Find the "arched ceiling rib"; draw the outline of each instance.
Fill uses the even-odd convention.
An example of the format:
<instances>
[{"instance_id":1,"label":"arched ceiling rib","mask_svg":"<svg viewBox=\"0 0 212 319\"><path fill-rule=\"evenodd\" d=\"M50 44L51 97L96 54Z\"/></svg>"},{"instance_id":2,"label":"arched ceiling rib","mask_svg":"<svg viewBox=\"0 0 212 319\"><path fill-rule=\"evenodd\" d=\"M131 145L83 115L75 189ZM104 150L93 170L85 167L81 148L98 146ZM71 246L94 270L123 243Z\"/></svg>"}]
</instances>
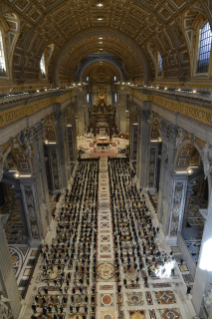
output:
<instances>
[{"instance_id":1,"label":"arched ceiling rib","mask_svg":"<svg viewBox=\"0 0 212 319\"><path fill-rule=\"evenodd\" d=\"M102 59L98 58L93 61L89 61L85 62L80 72L79 79L81 83L87 76L88 76L87 71L91 71L87 69L89 68L87 67L94 66L97 64L100 65L100 63L104 65L113 65L118 72L119 74L120 80L123 81L124 79L122 71L118 64L114 61L112 61L109 59L104 58Z\"/></svg>"},{"instance_id":2,"label":"arched ceiling rib","mask_svg":"<svg viewBox=\"0 0 212 319\"><path fill-rule=\"evenodd\" d=\"M155 50L159 50L164 60L164 66L167 76L177 77L181 76L184 65L184 60L182 56L187 50L187 46L182 29L181 15L185 9L189 9L192 5L189 0L101 0L104 6L100 8L96 6L97 0L11 0L5 1L0 11L0 15L9 12L14 12L19 16L21 23L21 34L15 50L13 69L14 67L14 78L24 77L26 80L30 80L30 73L35 81L34 75L38 73L40 57L46 46L50 44L55 44L55 49L51 64L53 66L58 66L58 59L62 59L61 53L67 47L67 43L72 39L88 30L105 30L108 36L111 36L113 32L131 40L137 47L140 52L147 79L150 66L150 58L146 47L151 44L155 47ZM206 0L201 0L194 3L199 6L200 10L205 10L209 16L209 21L211 21L211 14ZM102 18L101 22L98 18Z\"/></svg>"},{"instance_id":3,"label":"arched ceiling rib","mask_svg":"<svg viewBox=\"0 0 212 319\"><path fill-rule=\"evenodd\" d=\"M121 79L122 74L118 71L117 67L113 65L109 62L104 61L102 62L95 62L89 65L88 64L86 69L85 67L84 73L82 75L82 80L85 81L87 76L89 77L89 83L113 83L114 79L114 75L115 76L117 77L117 81L120 81Z\"/></svg>"},{"instance_id":4,"label":"arched ceiling rib","mask_svg":"<svg viewBox=\"0 0 212 319\"><path fill-rule=\"evenodd\" d=\"M121 40L116 33L113 33L113 36L108 36L106 31L96 31L92 30L92 31L84 33L79 37L74 39L69 43L68 43L64 49L57 58L57 63L55 66L55 83L58 83L58 70L60 70L60 73L65 71L72 76L78 63L87 55L91 53L95 50L100 50L101 48L105 51L115 54L121 58L125 63L129 70L131 70L131 76L133 76L132 71L134 69L142 75L147 79L148 75L148 69L141 67L147 63L144 55L141 54L141 53L134 43L122 36ZM98 40L101 34L102 40Z\"/></svg>"}]
</instances>

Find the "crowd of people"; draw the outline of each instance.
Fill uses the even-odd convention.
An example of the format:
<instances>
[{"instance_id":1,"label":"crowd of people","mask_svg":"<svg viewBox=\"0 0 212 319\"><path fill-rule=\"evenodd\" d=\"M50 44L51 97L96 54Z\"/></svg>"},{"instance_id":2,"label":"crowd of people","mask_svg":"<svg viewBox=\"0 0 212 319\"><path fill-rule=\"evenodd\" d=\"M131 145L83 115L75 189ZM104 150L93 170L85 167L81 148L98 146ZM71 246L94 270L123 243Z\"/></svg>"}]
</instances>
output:
<instances>
[{"instance_id":1,"label":"crowd of people","mask_svg":"<svg viewBox=\"0 0 212 319\"><path fill-rule=\"evenodd\" d=\"M74 315L80 314L81 318L86 319L88 314L93 319L95 318L95 281L96 269L97 213L98 177L99 164L98 160L80 160L78 166L74 179L71 191L65 194L60 212L55 216L57 223L55 238L53 238L51 244L47 244L41 248L42 268L42 275L41 279L45 285L38 292L34 299L32 306L33 314L31 319L40 318L64 319L67 313Z\"/></svg>"},{"instance_id":2,"label":"crowd of people","mask_svg":"<svg viewBox=\"0 0 212 319\"><path fill-rule=\"evenodd\" d=\"M71 191L66 191L60 211L55 217L57 224L55 235L51 243L43 246L41 250L42 262L42 275L41 279L44 284L39 290L32 305L33 314L31 319L42 318L64 319L67 313L80 318L97 318L95 314L96 308L97 241L98 237L97 217L98 201L98 184L99 160L79 160ZM154 224L143 191L137 189L133 181L134 173L127 159L109 159L108 163L109 183L111 203L113 234L115 253L115 272L118 284L117 289L119 294L125 289L138 288L142 286L149 287L149 278L154 277L166 278L170 276L175 277L175 272L172 251L168 256L158 245L158 239L159 227Z\"/></svg>"},{"instance_id":3,"label":"crowd of people","mask_svg":"<svg viewBox=\"0 0 212 319\"><path fill-rule=\"evenodd\" d=\"M174 260L172 252L168 255L158 247L157 241L158 241L159 226L154 226L150 215L150 211L147 205L144 194L141 189L139 192L132 180L134 173L127 159L109 159L109 165L111 201L113 220L114 242L115 250L115 260L119 285L118 286L118 291L121 292L123 285L126 289L130 285L137 288L139 284L144 284L147 288L149 278L154 277L162 277L166 278L170 276L175 277Z\"/></svg>"}]
</instances>

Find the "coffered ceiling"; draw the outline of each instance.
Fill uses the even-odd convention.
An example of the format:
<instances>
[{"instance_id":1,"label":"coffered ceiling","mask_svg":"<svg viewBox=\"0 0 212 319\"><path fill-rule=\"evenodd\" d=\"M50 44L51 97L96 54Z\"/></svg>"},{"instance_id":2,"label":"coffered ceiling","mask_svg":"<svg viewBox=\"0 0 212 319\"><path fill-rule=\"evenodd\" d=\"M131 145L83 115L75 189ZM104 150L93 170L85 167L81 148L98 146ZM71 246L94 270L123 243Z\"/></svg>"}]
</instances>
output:
<instances>
[{"instance_id":1,"label":"coffered ceiling","mask_svg":"<svg viewBox=\"0 0 212 319\"><path fill-rule=\"evenodd\" d=\"M20 18L20 35L15 48L13 63L13 75L15 80L23 78L30 81L39 79L39 64L41 56L48 45L54 44L54 49L49 66L49 78L52 82L61 79L72 80L74 71L81 59L88 54L94 52L106 51L115 54L123 60L129 70L130 78L139 78L143 81L153 80L155 73L154 67L158 51L162 55L164 71L167 77L189 76L189 58L187 44L183 30L183 14L191 8L196 12L207 12L209 21L211 20L210 11L207 5L208 1L204 0L197 1L183 0L79 0L4 0L0 8L0 15L4 17L6 13L12 12Z\"/></svg>"}]
</instances>

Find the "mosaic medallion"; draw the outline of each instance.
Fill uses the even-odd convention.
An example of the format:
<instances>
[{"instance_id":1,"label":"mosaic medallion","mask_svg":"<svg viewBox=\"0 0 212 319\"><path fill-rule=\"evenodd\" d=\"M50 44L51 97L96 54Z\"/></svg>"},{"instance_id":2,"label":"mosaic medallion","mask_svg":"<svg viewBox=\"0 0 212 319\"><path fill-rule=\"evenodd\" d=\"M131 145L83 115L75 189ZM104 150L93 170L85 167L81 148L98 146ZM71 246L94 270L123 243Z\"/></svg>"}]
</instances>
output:
<instances>
[{"instance_id":1,"label":"mosaic medallion","mask_svg":"<svg viewBox=\"0 0 212 319\"><path fill-rule=\"evenodd\" d=\"M130 267L128 270L127 264L124 268L126 272L125 274L126 276L127 277L131 279L135 279L136 277L136 270L133 265L134 264L130 265Z\"/></svg>"},{"instance_id":2,"label":"mosaic medallion","mask_svg":"<svg viewBox=\"0 0 212 319\"><path fill-rule=\"evenodd\" d=\"M115 319L115 312L113 311L100 311L100 318L98 319Z\"/></svg>"},{"instance_id":3,"label":"mosaic medallion","mask_svg":"<svg viewBox=\"0 0 212 319\"><path fill-rule=\"evenodd\" d=\"M111 246L109 245L101 245L100 247L100 251L103 252L111 252Z\"/></svg>"},{"instance_id":4,"label":"mosaic medallion","mask_svg":"<svg viewBox=\"0 0 212 319\"><path fill-rule=\"evenodd\" d=\"M101 294L100 296L101 302L101 306L113 306L113 294Z\"/></svg>"},{"instance_id":5,"label":"mosaic medallion","mask_svg":"<svg viewBox=\"0 0 212 319\"><path fill-rule=\"evenodd\" d=\"M101 235L100 239L102 243L103 242L109 242L110 240L110 236L108 235Z\"/></svg>"},{"instance_id":6,"label":"mosaic medallion","mask_svg":"<svg viewBox=\"0 0 212 319\"><path fill-rule=\"evenodd\" d=\"M113 264L111 263L103 262L105 263L100 263L97 268L97 275L99 279L105 280L109 280L113 278L114 278L115 274L115 268Z\"/></svg>"},{"instance_id":7,"label":"mosaic medallion","mask_svg":"<svg viewBox=\"0 0 212 319\"><path fill-rule=\"evenodd\" d=\"M142 297L142 293L138 292L134 292L130 293L127 293L127 298L129 307L130 306L141 306L143 304Z\"/></svg>"},{"instance_id":8,"label":"mosaic medallion","mask_svg":"<svg viewBox=\"0 0 212 319\"><path fill-rule=\"evenodd\" d=\"M135 311L129 311L129 315L130 319L147 319L146 314L145 316L145 311L143 310L137 310Z\"/></svg>"},{"instance_id":9,"label":"mosaic medallion","mask_svg":"<svg viewBox=\"0 0 212 319\"><path fill-rule=\"evenodd\" d=\"M176 303L176 299L173 291L166 290L168 291L159 291L155 292L155 294L157 301L158 304L174 304Z\"/></svg>"},{"instance_id":10,"label":"mosaic medallion","mask_svg":"<svg viewBox=\"0 0 212 319\"><path fill-rule=\"evenodd\" d=\"M180 313L179 309L175 308L171 308L173 309L158 309L162 318L163 319L174 319L176 318L181 319Z\"/></svg>"}]
</instances>

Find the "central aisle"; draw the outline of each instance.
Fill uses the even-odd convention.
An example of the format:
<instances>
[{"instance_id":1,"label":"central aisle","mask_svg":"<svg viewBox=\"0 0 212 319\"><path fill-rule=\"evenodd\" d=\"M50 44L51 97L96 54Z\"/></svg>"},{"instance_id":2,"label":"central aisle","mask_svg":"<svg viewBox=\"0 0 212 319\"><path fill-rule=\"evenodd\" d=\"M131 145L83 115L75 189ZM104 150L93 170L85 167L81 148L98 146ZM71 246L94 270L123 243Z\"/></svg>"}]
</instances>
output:
<instances>
[{"instance_id":1,"label":"central aisle","mask_svg":"<svg viewBox=\"0 0 212 319\"><path fill-rule=\"evenodd\" d=\"M114 262L115 260L115 254L113 242L113 227L111 211L110 191L109 186L108 163L107 157L104 159L100 159L99 164L99 181L98 200L99 204L98 211L98 230L97 257L97 305L96 318L103 319L114 319L119 317L119 313L117 296L118 296L117 290L116 271Z\"/></svg>"}]
</instances>

